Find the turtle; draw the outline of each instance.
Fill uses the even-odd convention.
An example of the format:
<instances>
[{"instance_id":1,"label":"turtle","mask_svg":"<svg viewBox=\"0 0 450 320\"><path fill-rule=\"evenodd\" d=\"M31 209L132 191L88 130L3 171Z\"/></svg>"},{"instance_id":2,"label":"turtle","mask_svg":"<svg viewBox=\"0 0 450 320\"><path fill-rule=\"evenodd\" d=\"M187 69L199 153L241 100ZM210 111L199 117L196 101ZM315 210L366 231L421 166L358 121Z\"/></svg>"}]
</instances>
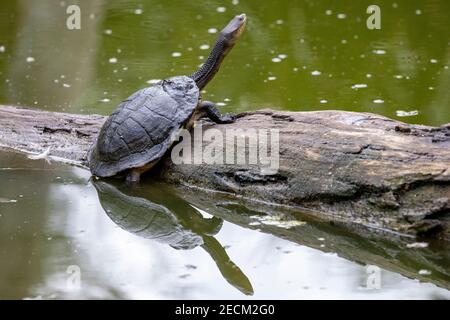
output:
<instances>
[{"instance_id":1,"label":"turtle","mask_svg":"<svg viewBox=\"0 0 450 320\"><path fill-rule=\"evenodd\" d=\"M233 114L221 114L213 102L202 101L200 92L213 78L217 72L223 60L233 47L245 28L247 19L245 14L241 14L234 17L220 33L212 50L203 65L195 72L189 76L175 76L161 81L152 86L139 90L119 104L117 108L107 119L101 128L98 135L88 153L87 162L92 174L98 178L119 177L126 177L127 182L138 183L142 174L152 168L164 155L174 142L173 136L182 128L190 129L197 120L206 117L218 124L232 123L236 120Z\"/></svg>"},{"instance_id":2,"label":"turtle","mask_svg":"<svg viewBox=\"0 0 450 320\"><path fill-rule=\"evenodd\" d=\"M215 263L226 281L246 295L252 295L254 291L251 282L241 269L231 260L222 244L214 237L222 228L224 222L221 218L214 216L210 218L204 217L194 205L179 197L173 188L163 183L155 181L144 188L134 188L117 181L109 181L92 179L92 182L98 194L99 201L107 216L118 226L122 229L137 236L167 245L177 250L190 250L200 247L208 253Z\"/></svg>"}]
</instances>

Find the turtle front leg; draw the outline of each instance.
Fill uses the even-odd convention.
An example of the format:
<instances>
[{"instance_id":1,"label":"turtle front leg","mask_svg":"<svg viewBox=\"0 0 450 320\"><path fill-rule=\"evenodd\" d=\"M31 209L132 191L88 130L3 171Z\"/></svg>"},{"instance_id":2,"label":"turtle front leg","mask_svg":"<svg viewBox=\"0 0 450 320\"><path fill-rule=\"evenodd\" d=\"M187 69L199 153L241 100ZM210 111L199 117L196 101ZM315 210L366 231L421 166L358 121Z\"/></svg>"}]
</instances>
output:
<instances>
[{"instance_id":1,"label":"turtle front leg","mask_svg":"<svg viewBox=\"0 0 450 320\"><path fill-rule=\"evenodd\" d=\"M228 113L224 115L222 115L215 105L215 104L209 101L203 101L205 102L201 102L199 106L200 110L204 112L206 116L214 122L220 124L233 123L236 119L235 115Z\"/></svg>"}]
</instances>

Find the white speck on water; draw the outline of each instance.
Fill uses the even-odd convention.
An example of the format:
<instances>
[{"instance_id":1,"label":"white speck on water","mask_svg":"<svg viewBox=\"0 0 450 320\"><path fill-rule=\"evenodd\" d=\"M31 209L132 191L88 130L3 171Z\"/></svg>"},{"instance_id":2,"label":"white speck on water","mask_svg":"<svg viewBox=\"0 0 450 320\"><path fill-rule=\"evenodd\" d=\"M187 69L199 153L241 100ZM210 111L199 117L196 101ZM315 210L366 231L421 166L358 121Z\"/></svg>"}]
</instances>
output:
<instances>
[{"instance_id":1,"label":"white speck on water","mask_svg":"<svg viewBox=\"0 0 450 320\"><path fill-rule=\"evenodd\" d=\"M294 72L298 72L299 69L296 67L294 67L293 70Z\"/></svg>"},{"instance_id":2,"label":"white speck on water","mask_svg":"<svg viewBox=\"0 0 450 320\"><path fill-rule=\"evenodd\" d=\"M172 57L180 57L182 54L179 52L173 52L172 55Z\"/></svg>"},{"instance_id":3,"label":"white speck on water","mask_svg":"<svg viewBox=\"0 0 450 320\"><path fill-rule=\"evenodd\" d=\"M143 10L139 8L137 9L133 12L137 15L141 15L143 12Z\"/></svg>"},{"instance_id":4,"label":"white speck on water","mask_svg":"<svg viewBox=\"0 0 450 320\"><path fill-rule=\"evenodd\" d=\"M403 79L403 75L394 75L394 78L397 79Z\"/></svg>"},{"instance_id":5,"label":"white speck on water","mask_svg":"<svg viewBox=\"0 0 450 320\"><path fill-rule=\"evenodd\" d=\"M109 59L109 63L114 64L118 62L118 59L114 57L113 57Z\"/></svg>"},{"instance_id":6,"label":"white speck on water","mask_svg":"<svg viewBox=\"0 0 450 320\"><path fill-rule=\"evenodd\" d=\"M287 58L287 55L285 54L280 54L279 53L278 58L283 59Z\"/></svg>"},{"instance_id":7,"label":"white speck on water","mask_svg":"<svg viewBox=\"0 0 450 320\"><path fill-rule=\"evenodd\" d=\"M70 84L64 83L63 82L63 87L65 88L69 88L72 86Z\"/></svg>"},{"instance_id":8,"label":"white speck on water","mask_svg":"<svg viewBox=\"0 0 450 320\"><path fill-rule=\"evenodd\" d=\"M102 99L101 98L100 102L106 103L110 102L110 99L106 98Z\"/></svg>"},{"instance_id":9,"label":"white speck on water","mask_svg":"<svg viewBox=\"0 0 450 320\"><path fill-rule=\"evenodd\" d=\"M207 50L211 47L207 44L204 44L200 46L200 49L203 50Z\"/></svg>"},{"instance_id":10,"label":"white speck on water","mask_svg":"<svg viewBox=\"0 0 450 320\"><path fill-rule=\"evenodd\" d=\"M415 12L416 15L421 15L422 13L423 12L419 9L418 8Z\"/></svg>"},{"instance_id":11,"label":"white speck on water","mask_svg":"<svg viewBox=\"0 0 450 320\"><path fill-rule=\"evenodd\" d=\"M322 75L321 74L321 72L317 70L314 71L313 72L312 70L311 75L316 76Z\"/></svg>"},{"instance_id":12,"label":"white speck on water","mask_svg":"<svg viewBox=\"0 0 450 320\"><path fill-rule=\"evenodd\" d=\"M204 58L204 56L199 56L198 58L199 60L203 60Z\"/></svg>"},{"instance_id":13,"label":"white speck on water","mask_svg":"<svg viewBox=\"0 0 450 320\"><path fill-rule=\"evenodd\" d=\"M224 7L217 7L216 10L217 12L222 13L226 11L226 8Z\"/></svg>"},{"instance_id":14,"label":"white speck on water","mask_svg":"<svg viewBox=\"0 0 450 320\"><path fill-rule=\"evenodd\" d=\"M424 269L422 269L418 271L418 274L421 275L431 275L431 271Z\"/></svg>"},{"instance_id":15,"label":"white speck on water","mask_svg":"<svg viewBox=\"0 0 450 320\"><path fill-rule=\"evenodd\" d=\"M276 58L272 58L272 62L278 63L282 61L283 60L278 57L274 57Z\"/></svg>"},{"instance_id":16,"label":"white speck on water","mask_svg":"<svg viewBox=\"0 0 450 320\"><path fill-rule=\"evenodd\" d=\"M218 102L217 101L216 106L221 107L228 105L227 104L223 102Z\"/></svg>"},{"instance_id":17,"label":"white speck on water","mask_svg":"<svg viewBox=\"0 0 450 320\"><path fill-rule=\"evenodd\" d=\"M327 15L332 15L333 11L332 13L332 10L326 10L325 13Z\"/></svg>"},{"instance_id":18,"label":"white speck on water","mask_svg":"<svg viewBox=\"0 0 450 320\"><path fill-rule=\"evenodd\" d=\"M239 0L232 0L232 4L234 5L238 5L239 4Z\"/></svg>"},{"instance_id":19,"label":"white speck on water","mask_svg":"<svg viewBox=\"0 0 450 320\"><path fill-rule=\"evenodd\" d=\"M430 59L430 63L434 64L438 63L438 60L436 59Z\"/></svg>"},{"instance_id":20,"label":"white speck on water","mask_svg":"<svg viewBox=\"0 0 450 320\"><path fill-rule=\"evenodd\" d=\"M53 82L55 83L59 83L59 79L54 79Z\"/></svg>"},{"instance_id":21,"label":"white speck on water","mask_svg":"<svg viewBox=\"0 0 450 320\"><path fill-rule=\"evenodd\" d=\"M445 64L444 69L449 69L449 67L450 66L446 65Z\"/></svg>"},{"instance_id":22,"label":"white speck on water","mask_svg":"<svg viewBox=\"0 0 450 320\"><path fill-rule=\"evenodd\" d=\"M226 102L230 102L232 100L228 98L225 98L224 101Z\"/></svg>"},{"instance_id":23,"label":"white speck on water","mask_svg":"<svg viewBox=\"0 0 450 320\"><path fill-rule=\"evenodd\" d=\"M128 66L127 68L126 66L122 68L123 71L127 71L128 70Z\"/></svg>"},{"instance_id":24,"label":"white speck on water","mask_svg":"<svg viewBox=\"0 0 450 320\"><path fill-rule=\"evenodd\" d=\"M340 14L337 14L337 18L340 19L345 19L346 18L346 14L342 13L338 13Z\"/></svg>"},{"instance_id":25,"label":"white speck on water","mask_svg":"<svg viewBox=\"0 0 450 320\"><path fill-rule=\"evenodd\" d=\"M277 21L276 19L276 24L280 25L284 23L284 21L280 19L278 19Z\"/></svg>"},{"instance_id":26,"label":"white speck on water","mask_svg":"<svg viewBox=\"0 0 450 320\"><path fill-rule=\"evenodd\" d=\"M321 237L316 240L322 241L325 241L325 238Z\"/></svg>"},{"instance_id":27,"label":"white speck on water","mask_svg":"<svg viewBox=\"0 0 450 320\"><path fill-rule=\"evenodd\" d=\"M214 28L209 28L208 31L209 32L207 33L214 34L218 32L218 29Z\"/></svg>"},{"instance_id":28,"label":"white speck on water","mask_svg":"<svg viewBox=\"0 0 450 320\"><path fill-rule=\"evenodd\" d=\"M372 78L372 74L368 73L370 74L366 74L366 78Z\"/></svg>"},{"instance_id":29,"label":"white speck on water","mask_svg":"<svg viewBox=\"0 0 450 320\"><path fill-rule=\"evenodd\" d=\"M26 60L26 62L29 63L35 62L35 58L30 56L31 57L27 57Z\"/></svg>"},{"instance_id":30,"label":"white speck on water","mask_svg":"<svg viewBox=\"0 0 450 320\"><path fill-rule=\"evenodd\" d=\"M350 88L354 89L358 89L367 88L367 84L355 84Z\"/></svg>"},{"instance_id":31,"label":"white speck on water","mask_svg":"<svg viewBox=\"0 0 450 320\"><path fill-rule=\"evenodd\" d=\"M161 79L152 79L150 80L149 80L145 83L151 84L155 84L161 81Z\"/></svg>"},{"instance_id":32,"label":"white speck on water","mask_svg":"<svg viewBox=\"0 0 450 320\"><path fill-rule=\"evenodd\" d=\"M419 114L418 110L406 111L401 110L397 110L396 113L397 116L400 117L404 117L415 116Z\"/></svg>"},{"instance_id":33,"label":"white speck on water","mask_svg":"<svg viewBox=\"0 0 450 320\"><path fill-rule=\"evenodd\" d=\"M0 53L2 53L6 51L6 50L5 46L0 46Z\"/></svg>"},{"instance_id":34,"label":"white speck on water","mask_svg":"<svg viewBox=\"0 0 450 320\"><path fill-rule=\"evenodd\" d=\"M386 54L386 51L381 49L375 49L377 50L373 50L373 53L378 55L382 55Z\"/></svg>"},{"instance_id":35,"label":"white speck on water","mask_svg":"<svg viewBox=\"0 0 450 320\"><path fill-rule=\"evenodd\" d=\"M384 100L380 99L377 99L373 100L374 103L379 104L383 104L384 102Z\"/></svg>"},{"instance_id":36,"label":"white speck on water","mask_svg":"<svg viewBox=\"0 0 450 320\"><path fill-rule=\"evenodd\" d=\"M342 39L344 40L341 40L342 45L343 44L347 44L347 40L346 39Z\"/></svg>"},{"instance_id":37,"label":"white speck on water","mask_svg":"<svg viewBox=\"0 0 450 320\"><path fill-rule=\"evenodd\" d=\"M112 30L110 29L106 29L104 32L105 34L110 35L112 34Z\"/></svg>"},{"instance_id":38,"label":"white speck on water","mask_svg":"<svg viewBox=\"0 0 450 320\"><path fill-rule=\"evenodd\" d=\"M428 247L428 243L424 242L416 242L408 244L405 246L408 248L424 248Z\"/></svg>"},{"instance_id":39,"label":"white speck on water","mask_svg":"<svg viewBox=\"0 0 450 320\"><path fill-rule=\"evenodd\" d=\"M117 53L121 53L122 51L123 50L119 48L115 51L117 51Z\"/></svg>"},{"instance_id":40,"label":"white speck on water","mask_svg":"<svg viewBox=\"0 0 450 320\"><path fill-rule=\"evenodd\" d=\"M276 80L277 78L274 76L269 76L267 79L267 80L272 81Z\"/></svg>"},{"instance_id":41,"label":"white speck on water","mask_svg":"<svg viewBox=\"0 0 450 320\"><path fill-rule=\"evenodd\" d=\"M320 100L320 103L323 104L329 103L328 102L328 100L324 99Z\"/></svg>"},{"instance_id":42,"label":"white speck on water","mask_svg":"<svg viewBox=\"0 0 450 320\"><path fill-rule=\"evenodd\" d=\"M52 240L52 237L48 237L47 240L50 241Z\"/></svg>"},{"instance_id":43,"label":"white speck on water","mask_svg":"<svg viewBox=\"0 0 450 320\"><path fill-rule=\"evenodd\" d=\"M435 90L435 88L431 86L429 86L428 89L431 90Z\"/></svg>"},{"instance_id":44,"label":"white speck on water","mask_svg":"<svg viewBox=\"0 0 450 320\"><path fill-rule=\"evenodd\" d=\"M17 203L17 200L13 199L0 198L0 203Z\"/></svg>"},{"instance_id":45,"label":"white speck on water","mask_svg":"<svg viewBox=\"0 0 450 320\"><path fill-rule=\"evenodd\" d=\"M398 8L398 4L394 2L392 5L393 8Z\"/></svg>"}]
</instances>

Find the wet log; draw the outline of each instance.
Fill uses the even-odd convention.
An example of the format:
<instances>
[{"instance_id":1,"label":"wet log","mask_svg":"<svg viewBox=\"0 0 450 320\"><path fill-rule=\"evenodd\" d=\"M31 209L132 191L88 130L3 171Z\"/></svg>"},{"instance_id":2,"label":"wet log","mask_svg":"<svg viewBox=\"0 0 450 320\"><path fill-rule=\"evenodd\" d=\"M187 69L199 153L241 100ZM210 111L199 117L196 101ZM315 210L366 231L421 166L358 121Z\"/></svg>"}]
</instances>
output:
<instances>
[{"instance_id":1,"label":"wet log","mask_svg":"<svg viewBox=\"0 0 450 320\"><path fill-rule=\"evenodd\" d=\"M234 124L218 125L208 123L208 128L214 128L224 133L228 129L279 129L279 170L275 173L266 172L258 165L218 164L175 164L167 156L154 172L164 180L205 191L221 192L254 201L279 205L305 212L317 218L350 227L368 227L372 230L379 230L414 236L429 236L450 240L450 125L435 127L407 124L374 114L337 111L295 112L282 112L267 109L253 112L241 113ZM87 151L106 117L97 115L79 115L24 109L3 105L0 109L0 146L22 152L39 154L45 152L51 157L80 165L85 165Z\"/></svg>"}]
</instances>

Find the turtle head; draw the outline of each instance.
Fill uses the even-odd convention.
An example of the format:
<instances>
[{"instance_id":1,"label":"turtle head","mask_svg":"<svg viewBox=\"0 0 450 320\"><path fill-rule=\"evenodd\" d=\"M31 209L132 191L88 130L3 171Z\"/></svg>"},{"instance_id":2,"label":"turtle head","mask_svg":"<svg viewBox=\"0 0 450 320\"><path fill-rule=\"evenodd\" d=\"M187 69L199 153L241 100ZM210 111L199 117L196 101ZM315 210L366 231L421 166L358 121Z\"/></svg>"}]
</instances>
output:
<instances>
[{"instance_id":1,"label":"turtle head","mask_svg":"<svg viewBox=\"0 0 450 320\"><path fill-rule=\"evenodd\" d=\"M245 13L234 17L228 24L220 33L220 38L229 46L233 46L240 36L244 30L247 20Z\"/></svg>"}]
</instances>

